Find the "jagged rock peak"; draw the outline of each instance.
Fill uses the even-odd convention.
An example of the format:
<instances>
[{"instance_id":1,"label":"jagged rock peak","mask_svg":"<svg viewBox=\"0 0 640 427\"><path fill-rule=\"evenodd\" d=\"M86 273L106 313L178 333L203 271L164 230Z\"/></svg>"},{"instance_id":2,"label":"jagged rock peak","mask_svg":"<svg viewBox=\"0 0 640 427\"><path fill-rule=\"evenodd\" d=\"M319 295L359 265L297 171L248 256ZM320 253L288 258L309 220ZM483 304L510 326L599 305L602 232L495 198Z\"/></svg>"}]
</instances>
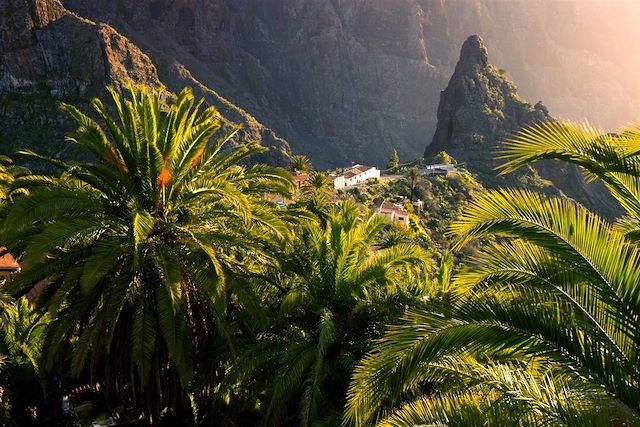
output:
<instances>
[{"instance_id":1,"label":"jagged rock peak","mask_svg":"<svg viewBox=\"0 0 640 427\"><path fill-rule=\"evenodd\" d=\"M475 34L467 38L463 44L461 50L460 59L456 68L468 69L476 65L482 67L486 67L489 63L488 56L488 52L483 40L479 35Z\"/></svg>"},{"instance_id":2,"label":"jagged rock peak","mask_svg":"<svg viewBox=\"0 0 640 427\"><path fill-rule=\"evenodd\" d=\"M546 106L541 101L532 106L518 95L516 88L505 72L489 63L487 51L480 37L471 35L463 44L460 59L446 89L441 94L437 117L438 121L432 143L425 149L425 157L429 158L443 150L447 152L460 162L464 162L469 170L476 174L483 184L490 187L512 186L523 187L551 195L566 195L610 217L617 215L616 204L607 198L601 184L593 185L587 184L576 167L557 163L541 163L523 168L506 176L496 176L496 167L503 162L496 157L503 147L503 143L524 127L537 123L553 120Z\"/></svg>"},{"instance_id":3,"label":"jagged rock peak","mask_svg":"<svg viewBox=\"0 0 640 427\"><path fill-rule=\"evenodd\" d=\"M441 94L437 117L438 121L432 142L424 152L427 157L445 149L457 159L462 160L488 176L495 176L493 169L496 165L495 153L501 142L524 126L534 123L550 119L548 111L540 102L534 107L519 96L515 87L507 75L489 62L487 49L479 36L473 35L463 43L459 61L453 74L446 88Z\"/></svg>"},{"instance_id":4,"label":"jagged rock peak","mask_svg":"<svg viewBox=\"0 0 640 427\"><path fill-rule=\"evenodd\" d=\"M26 18L26 26L30 29L34 27L39 28L43 27L69 13L58 0L4 0L0 3L5 3L3 10L13 15L12 19L17 19Z\"/></svg>"}]
</instances>

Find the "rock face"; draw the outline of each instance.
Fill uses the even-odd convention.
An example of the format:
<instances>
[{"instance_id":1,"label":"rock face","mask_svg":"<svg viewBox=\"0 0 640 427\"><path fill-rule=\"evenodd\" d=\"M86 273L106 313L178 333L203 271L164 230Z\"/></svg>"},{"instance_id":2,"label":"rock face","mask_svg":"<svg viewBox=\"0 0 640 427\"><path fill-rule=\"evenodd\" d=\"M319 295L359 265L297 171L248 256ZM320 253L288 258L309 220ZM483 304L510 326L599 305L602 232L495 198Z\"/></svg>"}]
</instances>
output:
<instances>
[{"instance_id":1,"label":"rock face","mask_svg":"<svg viewBox=\"0 0 640 427\"><path fill-rule=\"evenodd\" d=\"M490 63L487 50L482 39L474 34L463 43L458 63L446 88L441 94L437 117L437 127L432 141L425 150L425 157L433 156L442 151L446 151L460 162L464 162L469 170L477 174L481 182L489 187L508 185L533 189L553 195L566 195L611 217L620 212L615 202L607 196L601 184L587 184L577 168L560 162L542 162L530 167L526 167L504 177L498 177L495 168L500 162L496 157L502 143L521 128L539 122L553 120L547 108L540 102L532 106L519 96L514 85L503 70L499 70Z\"/></svg>"},{"instance_id":2,"label":"rock face","mask_svg":"<svg viewBox=\"0 0 640 427\"><path fill-rule=\"evenodd\" d=\"M402 160L419 157L435 131L438 96L454 70L461 43L472 33L482 34L492 52L494 63L511 71L525 96L544 100L558 115L602 120L610 127L633 118L628 111L640 111L640 52L635 44L640 32L632 17L640 18L640 9L623 2L573 2L541 0L194 0L63 0L66 6L96 21L108 22L148 52L163 74L160 57L172 58L185 65L196 79L252 114L290 142L293 150L310 155L317 167L342 166L351 162L385 165L394 147L398 149Z\"/></svg>"},{"instance_id":3,"label":"rock face","mask_svg":"<svg viewBox=\"0 0 640 427\"><path fill-rule=\"evenodd\" d=\"M109 22L148 50L152 58L170 56L185 64L200 81L219 90L222 95L256 115L267 125L286 137L294 151L307 153L318 167L343 165L352 162L385 163L394 146L406 156L416 157L420 155L426 136L433 133L436 101L431 98L444 85L448 73L431 65L421 37L423 21L419 5L409 6L412 2L389 0L371 2L355 1L275 0L271 1L223 0L204 1L190 0L142 2L133 0L109 1L66 1L69 6L97 20Z\"/></svg>"},{"instance_id":4,"label":"rock face","mask_svg":"<svg viewBox=\"0 0 640 427\"><path fill-rule=\"evenodd\" d=\"M24 145L56 155L69 147L63 141L64 134L73 124L57 108L58 101L73 102L88 111L88 100L92 97L105 95L105 85L111 85L123 90L128 84L141 84L151 87L164 87L175 91L187 84L191 85L212 104L217 106L229 124L233 121L244 125L241 141L259 141L276 148L264 159L277 163L284 163L288 150L287 143L246 113L195 80L186 71L178 72L168 81L161 81L153 61L132 42L107 24L93 22L69 11L57 0L0 0L0 102L0 150L7 154ZM172 62L172 69L180 70L180 65Z\"/></svg>"},{"instance_id":5,"label":"rock face","mask_svg":"<svg viewBox=\"0 0 640 427\"><path fill-rule=\"evenodd\" d=\"M481 34L491 50L493 63L510 71L526 99L542 99L557 116L591 120L612 127L633 119L640 109L640 51L635 44L640 36L640 8L630 2L576 2L541 0L291 0L61 0L66 9L76 12L73 16L55 0L1 0L2 56L0 86L16 88L28 80L47 87L48 96L59 99L58 88L71 94L92 91L117 72L122 79L131 74L152 77L142 61L137 71L126 57L125 46L114 41L108 43L122 54L111 55L120 64L105 65L101 55L107 40L97 28L107 28L141 49L155 67L159 80L173 92L186 83L201 87L206 99L246 125L244 138L264 141L279 148L274 153L286 150L286 139L294 151L309 155L316 167L343 166L352 162L385 165L394 147L403 161L421 156L435 130L439 95L455 68L461 43L472 33ZM69 21L94 33L96 51L78 31L54 35L65 26L58 21ZM72 80L59 79L54 64L66 60ZM34 37L49 47L45 57L33 43ZM40 59L25 61L25 55L34 55ZM4 140L10 139L2 128Z\"/></svg>"},{"instance_id":6,"label":"rock face","mask_svg":"<svg viewBox=\"0 0 640 427\"><path fill-rule=\"evenodd\" d=\"M1 93L16 92L37 92L45 86L53 96L70 97L81 97L98 93L107 83L122 84L136 82L152 86L160 85L155 68L150 59L132 43L108 25L94 23L69 12L56 0L3 0L0 4L0 24L3 35L1 50L4 59L0 67L0 89Z\"/></svg>"},{"instance_id":7,"label":"rock face","mask_svg":"<svg viewBox=\"0 0 640 427\"><path fill-rule=\"evenodd\" d=\"M445 90L441 92L437 116L437 126L432 142L426 147L425 158L444 150L457 159L466 162L470 170L479 172L486 176L496 175L493 171L497 164L495 158L499 142L504 140L524 126L537 122L550 119L547 108L540 102L533 107L519 96L514 85L504 73L489 63L488 53L483 41L479 36L473 35L464 42L456 68Z\"/></svg>"}]
</instances>

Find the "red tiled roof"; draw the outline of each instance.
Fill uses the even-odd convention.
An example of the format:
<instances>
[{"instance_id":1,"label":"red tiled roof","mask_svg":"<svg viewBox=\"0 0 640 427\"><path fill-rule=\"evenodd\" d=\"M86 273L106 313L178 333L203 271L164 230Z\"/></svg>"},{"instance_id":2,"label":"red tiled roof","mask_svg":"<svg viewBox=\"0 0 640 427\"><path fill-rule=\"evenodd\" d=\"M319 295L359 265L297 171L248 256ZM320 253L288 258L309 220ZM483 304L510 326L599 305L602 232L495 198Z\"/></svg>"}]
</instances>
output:
<instances>
[{"instance_id":1,"label":"red tiled roof","mask_svg":"<svg viewBox=\"0 0 640 427\"><path fill-rule=\"evenodd\" d=\"M399 215L404 215L404 216L408 215L408 212L406 211L400 206L384 200L378 208L378 212L381 213L392 213L392 212Z\"/></svg>"},{"instance_id":2,"label":"red tiled roof","mask_svg":"<svg viewBox=\"0 0 640 427\"><path fill-rule=\"evenodd\" d=\"M361 174L373 168L372 166L366 166L357 164L344 171L341 175L346 179L348 179L360 174Z\"/></svg>"},{"instance_id":3,"label":"red tiled roof","mask_svg":"<svg viewBox=\"0 0 640 427\"><path fill-rule=\"evenodd\" d=\"M19 270L20 266L13 257L10 253L7 252L0 256L0 270ZM0 252L7 249L4 247L0 247Z\"/></svg>"},{"instance_id":4,"label":"red tiled roof","mask_svg":"<svg viewBox=\"0 0 640 427\"><path fill-rule=\"evenodd\" d=\"M304 182L308 180L309 176L307 173L301 173L292 175L293 182Z\"/></svg>"}]
</instances>

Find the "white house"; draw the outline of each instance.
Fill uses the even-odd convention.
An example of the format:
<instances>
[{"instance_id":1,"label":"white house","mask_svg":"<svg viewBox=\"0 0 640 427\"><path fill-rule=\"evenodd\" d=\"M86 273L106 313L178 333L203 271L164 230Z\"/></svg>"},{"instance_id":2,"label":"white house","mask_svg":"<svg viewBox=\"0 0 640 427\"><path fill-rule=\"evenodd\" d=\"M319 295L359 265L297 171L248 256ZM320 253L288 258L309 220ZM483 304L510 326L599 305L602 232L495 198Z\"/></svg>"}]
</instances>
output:
<instances>
[{"instance_id":1,"label":"white house","mask_svg":"<svg viewBox=\"0 0 640 427\"><path fill-rule=\"evenodd\" d=\"M419 166L419 171L424 174L445 175L449 175L457 172L457 167L452 164L432 164L420 167Z\"/></svg>"},{"instance_id":2,"label":"white house","mask_svg":"<svg viewBox=\"0 0 640 427\"><path fill-rule=\"evenodd\" d=\"M378 214L383 216L387 218L390 222L395 223L401 223L409 226L409 214L401 205L392 203L384 200L378 208Z\"/></svg>"},{"instance_id":3,"label":"white house","mask_svg":"<svg viewBox=\"0 0 640 427\"><path fill-rule=\"evenodd\" d=\"M342 189L356 185L369 179L380 177L380 171L376 167L360 165L358 164L353 166L341 174L333 177L333 182L335 190Z\"/></svg>"}]
</instances>

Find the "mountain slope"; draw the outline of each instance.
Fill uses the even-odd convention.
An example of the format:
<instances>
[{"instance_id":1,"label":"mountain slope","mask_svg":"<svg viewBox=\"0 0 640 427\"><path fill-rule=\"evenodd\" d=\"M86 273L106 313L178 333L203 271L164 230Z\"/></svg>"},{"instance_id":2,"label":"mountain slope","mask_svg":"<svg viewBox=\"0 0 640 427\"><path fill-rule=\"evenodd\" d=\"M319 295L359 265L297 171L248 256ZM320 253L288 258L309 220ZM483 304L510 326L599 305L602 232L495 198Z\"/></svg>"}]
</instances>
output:
<instances>
[{"instance_id":1,"label":"mountain slope","mask_svg":"<svg viewBox=\"0 0 640 427\"><path fill-rule=\"evenodd\" d=\"M426 147L425 157L433 156L442 151L446 151L459 161L464 162L469 170L477 174L482 183L491 187L508 185L528 188L554 195L566 195L608 216L614 216L619 213L619 206L608 196L601 183L587 184L577 168L558 162L543 162L519 170L506 176L497 176L496 168L501 162L497 158L501 143L523 127L539 122L553 120L545 106L539 101L534 107L522 99L518 94L515 86L503 70L499 70L489 62L488 51L481 38L474 34L463 43L456 68L446 88L441 94L437 117L438 121L432 142Z\"/></svg>"},{"instance_id":2,"label":"mountain slope","mask_svg":"<svg viewBox=\"0 0 640 427\"><path fill-rule=\"evenodd\" d=\"M169 95L188 84L220 110L229 126L231 122L243 124L244 128L239 138L241 142L257 141L274 148L261 159L275 163L284 163L289 149L287 143L248 114L194 79L184 67L174 61L165 69L172 71L161 79L152 60L132 42L107 24L93 22L65 9L58 0L0 0L0 54L3 60L0 64L0 151L11 154L16 148L26 146L57 155L69 147L63 141L64 133L70 129L71 121L56 108L59 101L78 103L84 111L89 111L88 102L91 97L105 95L107 84L123 89L130 84L141 84L151 87L166 87Z\"/></svg>"},{"instance_id":3,"label":"mountain slope","mask_svg":"<svg viewBox=\"0 0 640 427\"><path fill-rule=\"evenodd\" d=\"M200 81L247 111L288 140L294 151L309 154L317 167L340 166L353 161L384 165L395 146L403 159L419 157L435 130L439 95L454 69L460 44L472 33L482 34L492 52L496 65L510 70L526 99L542 99L560 116L590 119L612 127L633 118L640 109L640 52L635 45L640 29L635 23L640 17L640 9L627 2L593 2L534 0L268 0L158 0L143 2L132 0L64 0L65 5L95 20L108 22L145 49L156 63L161 56L177 59Z\"/></svg>"}]
</instances>

